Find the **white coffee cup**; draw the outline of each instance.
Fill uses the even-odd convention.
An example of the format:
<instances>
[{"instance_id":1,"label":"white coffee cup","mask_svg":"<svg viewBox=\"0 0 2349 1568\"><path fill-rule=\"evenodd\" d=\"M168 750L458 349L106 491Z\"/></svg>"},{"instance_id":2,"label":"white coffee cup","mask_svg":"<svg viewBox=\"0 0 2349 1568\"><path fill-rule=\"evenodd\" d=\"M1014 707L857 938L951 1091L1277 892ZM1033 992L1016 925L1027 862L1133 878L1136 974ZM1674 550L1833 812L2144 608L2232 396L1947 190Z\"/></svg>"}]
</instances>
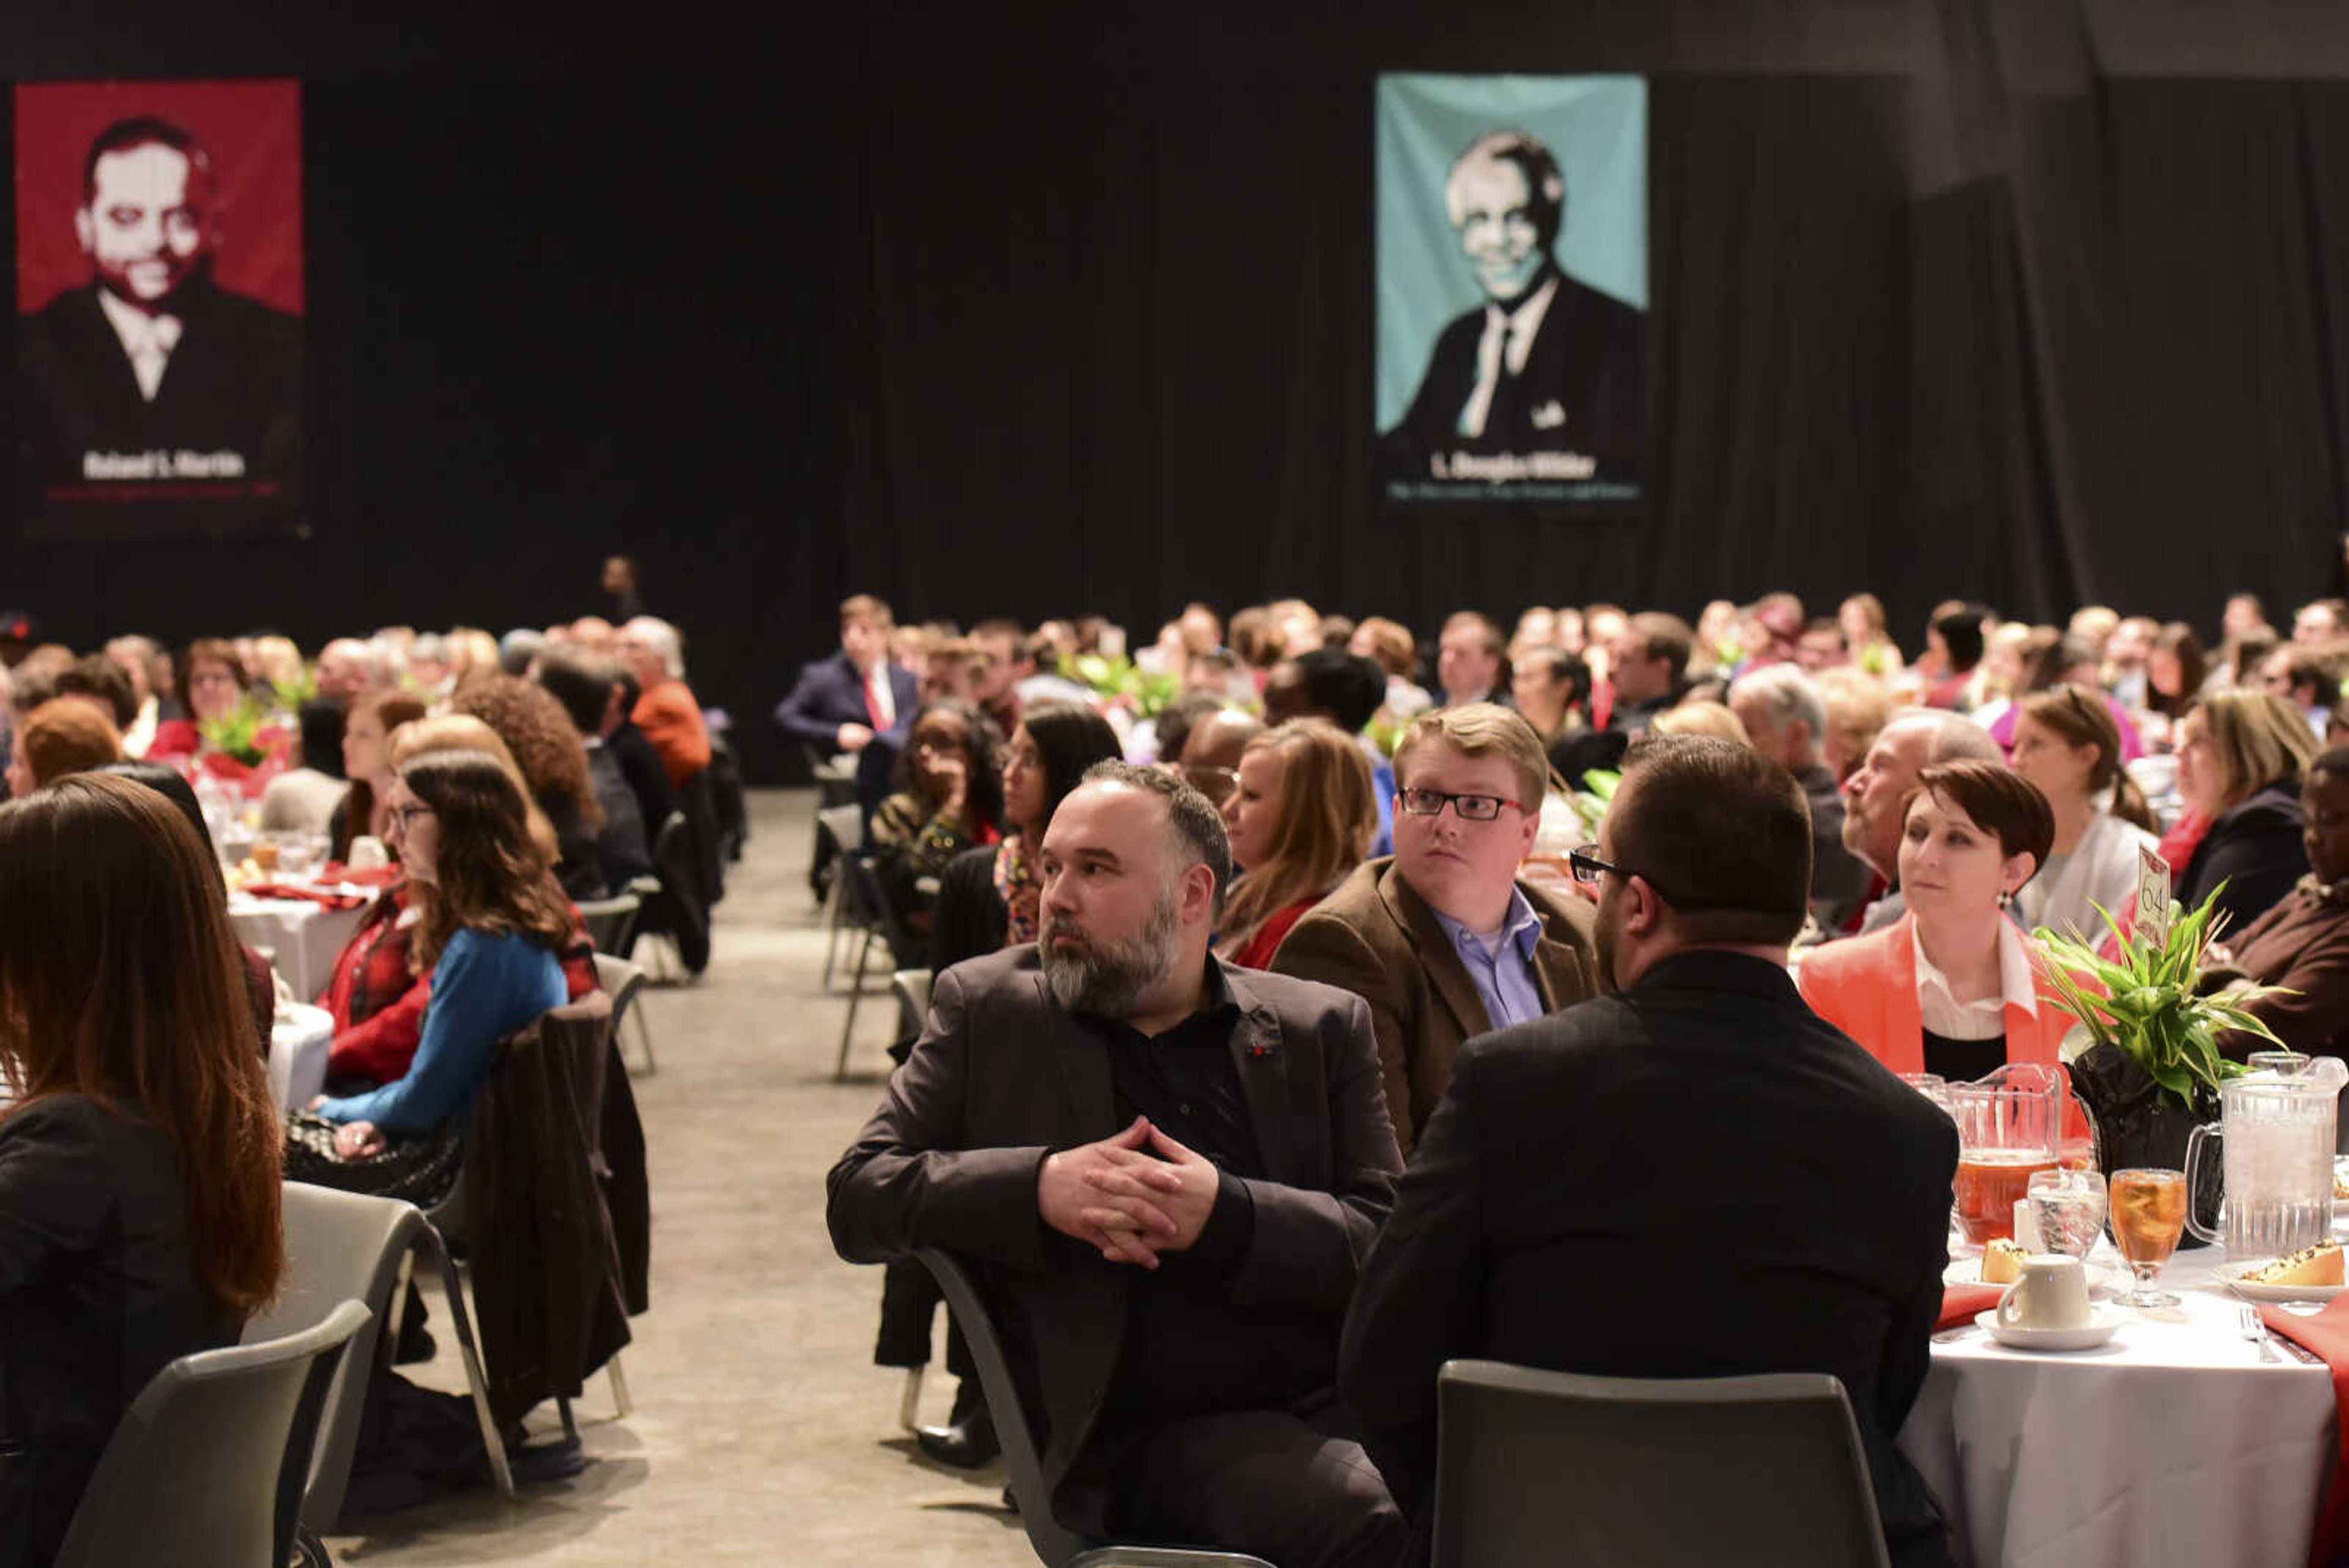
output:
<instances>
[{"instance_id":1,"label":"white coffee cup","mask_svg":"<svg viewBox=\"0 0 2349 1568\"><path fill-rule=\"evenodd\" d=\"M2091 1321L2089 1289L2082 1261L2064 1254L2041 1253L2024 1257L2018 1277L2001 1298L1997 1310L2000 1326L2038 1329L2069 1329L2085 1327Z\"/></svg>"},{"instance_id":2,"label":"white coffee cup","mask_svg":"<svg viewBox=\"0 0 2349 1568\"><path fill-rule=\"evenodd\" d=\"M389 862L388 849L380 840L370 836L360 836L353 840L349 847L347 863L351 869L371 869L382 867Z\"/></svg>"}]
</instances>

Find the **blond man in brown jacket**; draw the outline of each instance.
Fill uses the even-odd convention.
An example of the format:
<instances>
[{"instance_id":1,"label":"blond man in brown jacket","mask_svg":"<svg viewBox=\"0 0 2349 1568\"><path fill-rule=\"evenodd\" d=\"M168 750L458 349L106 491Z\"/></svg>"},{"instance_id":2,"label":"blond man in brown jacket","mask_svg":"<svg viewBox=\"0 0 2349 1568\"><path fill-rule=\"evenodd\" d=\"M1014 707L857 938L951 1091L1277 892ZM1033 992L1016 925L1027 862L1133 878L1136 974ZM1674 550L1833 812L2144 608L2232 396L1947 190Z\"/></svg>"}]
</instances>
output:
<instances>
[{"instance_id":1,"label":"blond man in brown jacket","mask_svg":"<svg viewBox=\"0 0 2349 1568\"><path fill-rule=\"evenodd\" d=\"M1454 1056L1466 1038L1551 1012L1598 993L1588 906L1557 898L1517 879L1516 869L1533 842L1549 768L1539 736L1519 714L1494 704L1481 703L1423 712L1407 728L1396 749L1395 855L1366 863L1294 927L1273 958L1272 970L1352 990L1370 1006L1390 1116L1405 1152L1450 1084Z\"/></svg>"}]
</instances>

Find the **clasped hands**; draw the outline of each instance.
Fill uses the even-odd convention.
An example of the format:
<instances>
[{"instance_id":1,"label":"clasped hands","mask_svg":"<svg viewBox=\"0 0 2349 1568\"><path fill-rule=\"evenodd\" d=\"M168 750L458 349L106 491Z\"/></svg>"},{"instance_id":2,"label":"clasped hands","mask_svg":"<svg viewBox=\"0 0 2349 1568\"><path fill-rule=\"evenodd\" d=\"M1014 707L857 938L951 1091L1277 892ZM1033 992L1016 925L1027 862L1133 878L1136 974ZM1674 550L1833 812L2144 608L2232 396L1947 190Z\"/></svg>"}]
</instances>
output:
<instances>
[{"instance_id":1,"label":"clasped hands","mask_svg":"<svg viewBox=\"0 0 2349 1568\"><path fill-rule=\"evenodd\" d=\"M1039 1213L1049 1226L1099 1250L1105 1260L1155 1270L1162 1253L1182 1251L1195 1244L1211 1214L1220 1188L1221 1173L1214 1164L1152 1126L1144 1116L1110 1138L1050 1155L1042 1165L1038 1185Z\"/></svg>"},{"instance_id":2,"label":"clasped hands","mask_svg":"<svg viewBox=\"0 0 2349 1568\"><path fill-rule=\"evenodd\" d=\"M363 1120L337 1126L334 1139L335 1155L339 1158L348 1160L369 1158L381 1153L387 1146L387 1139L375 1124ZM314 1112L330 1097L321 1093L308 1101L308 1108Z\"/></svg>"}]
</instances>

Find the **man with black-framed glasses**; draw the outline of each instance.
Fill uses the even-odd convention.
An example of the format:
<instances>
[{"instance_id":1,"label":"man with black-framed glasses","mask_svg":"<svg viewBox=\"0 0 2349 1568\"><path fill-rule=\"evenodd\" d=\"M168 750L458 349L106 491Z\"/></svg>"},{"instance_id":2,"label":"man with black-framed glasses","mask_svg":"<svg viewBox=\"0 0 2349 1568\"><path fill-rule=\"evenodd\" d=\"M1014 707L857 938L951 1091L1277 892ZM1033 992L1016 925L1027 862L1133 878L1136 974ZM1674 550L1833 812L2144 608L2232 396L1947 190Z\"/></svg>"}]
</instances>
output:
<instances>
[{"instance_id":1,"label":"man with black-framed glasses","mask_svg":"<svg viewBox=\"0 0 2349 1568\"><path fill-rule=\"evenodd\" d=\"M1393 856L1369 860L1292 929L1273 959L1273 970L1353 990L1368 1002L1379 1044L1388 1109L1404 1150L1449 1084L1454 1054L1468 1036L1544 1014L1594 994L1588 905L1557 898L1517 879L1517 869L1534 837L1549 770L1540 737L1521 715L1494 704L1481 703L1426 711L1413 720L1397 744Z\"/></svg>"}]
</instances>

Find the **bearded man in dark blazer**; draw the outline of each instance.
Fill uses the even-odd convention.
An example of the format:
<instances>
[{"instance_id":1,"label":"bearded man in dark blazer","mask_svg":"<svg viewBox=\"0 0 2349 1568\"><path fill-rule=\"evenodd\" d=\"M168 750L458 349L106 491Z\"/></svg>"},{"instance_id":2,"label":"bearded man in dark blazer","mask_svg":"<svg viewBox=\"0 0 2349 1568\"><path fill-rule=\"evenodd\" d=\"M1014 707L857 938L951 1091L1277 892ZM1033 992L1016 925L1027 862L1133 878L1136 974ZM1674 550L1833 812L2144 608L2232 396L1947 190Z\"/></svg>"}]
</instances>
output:
<instances>
[{"instance_id":1,"label":"bearded man in dark blazer","mask_svg":"<svg viewBox=\"0 0 2349 1568\"><path fill-rule=\"evenodd\" d=\"M829 1176L828 1221L835 1248L848 1262L880 1262L936 1246L969 1259L997 1302L1050 1496L1020 1499L1089 1540L1205 1546L1257 1553L1288 1568L1389 1565L1406 1533L1391 1497L1351 1435L1332 1393L1338 1326L1402 1165L1383 1105L1370 1019L1361 1000L1327 987L1232 968L1207 956L1230 859L1221 819L1200 794L1167 772L1102 763L1056 811L1041 845L1040 940L957 965L937 976L927 1024L877 1112Z\"/></svg>"},{"instance_id":2,"label":"bearded man in dark blazer","mask_svg":"<svg viewBox=\"0 0 2349 1568\"><path fill-rule=\"evenodd\" d=\"M138 117L101 130L88 154L75 231L94 274L88 285L62 292L19 322L22 415L20 478L38 509L65 504L55 491L99 492L110 484L240 486L240 517L295 514L301 492L302 345L298 318L218 286L212 270L222 233L217 183L208 151L191 131L165 120ZM191 516L223 513L223 502L165 497L136 509L160 507ZM76 515L103 528L111 512L81 506Z\"/></svg>"}]
</instances>

